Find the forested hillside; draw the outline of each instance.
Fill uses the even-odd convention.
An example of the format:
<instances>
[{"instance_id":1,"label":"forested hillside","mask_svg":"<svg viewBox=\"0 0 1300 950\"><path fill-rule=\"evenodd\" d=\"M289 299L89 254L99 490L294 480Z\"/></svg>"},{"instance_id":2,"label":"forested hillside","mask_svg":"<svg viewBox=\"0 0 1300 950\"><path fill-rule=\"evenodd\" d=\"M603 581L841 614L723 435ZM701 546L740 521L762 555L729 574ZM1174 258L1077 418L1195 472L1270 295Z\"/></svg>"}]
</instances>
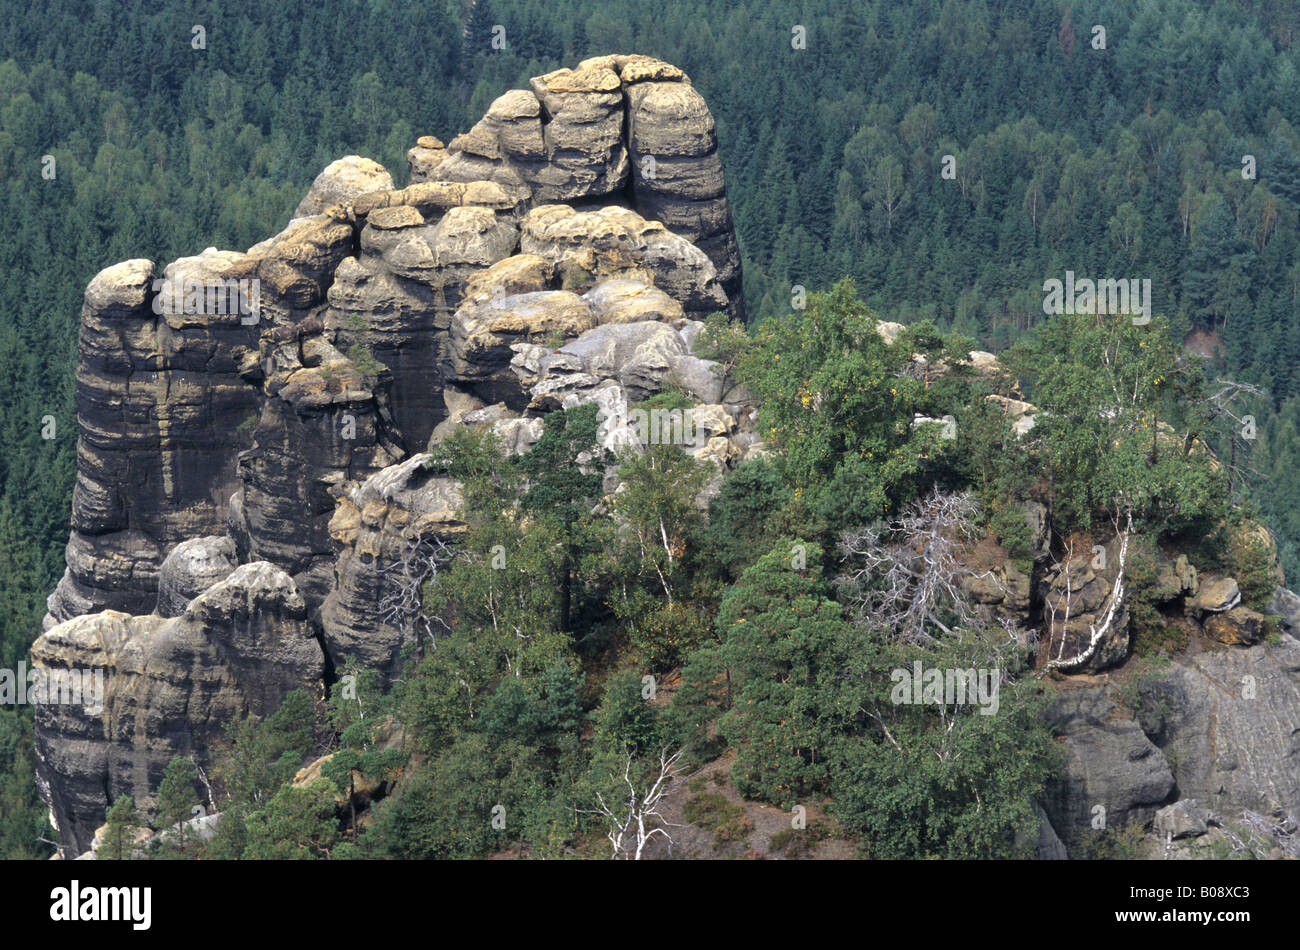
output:
<instances>
[{"instance_id":1,"label":"forested hillside","mask_svg":"<svg viewBox=\"0 0 1300 950\"><path fill-rule=\"evenodd\" d=\"M1279 555L1293 585L1300 569L1300 255L1300 11L1290 1L1197 3L1187 0L973 3L808 1L796 21L781 0L472 2L92 3L50 0L37 16L9 0L0 5L0 207L11 233L0 249L0 432L0 666L15 667L39 632L45 597L62 573L75 454L74 368L81 295L100 268L132 257L166 261L211 246L244 249L283 226L319 169L349 152L376 158L404 185L407 148L422 134L450 138L466 130L498 95L552 69L607 51L646 53L683 67L713 110L742 256L749 321L787 314L794 286L826 291L846 274L881 319L934 325L1001 353L1043 322L1043 280L1076 275L1151 279L1154 311L1173 337L1208 355L1212 376L1253 384L1265 393L1233 404L1233 413L1254 415L1258 430L1243 440L1221 425L1206 436L1235 466L1225 491L1258 509L1279 537ZM32 788L28 714L0 710L0 856L36 855L44 814ZM815 586L783 593L812 610L827 593ZM460 745L487 742L491 724L455 733ZM548 750L556 723L540 724L531 750ZM807 490L834 483L831 471L807 472ZM769 581L760 562L746 575L756 591ZM565 716L563 684L547 715ZM805 27L807 48L792 48L794 26ZM1094 23L1105 26L1105 49L1094 49ZM717 581L739 581L748 559Z\"/></svg>"}]
</instances>

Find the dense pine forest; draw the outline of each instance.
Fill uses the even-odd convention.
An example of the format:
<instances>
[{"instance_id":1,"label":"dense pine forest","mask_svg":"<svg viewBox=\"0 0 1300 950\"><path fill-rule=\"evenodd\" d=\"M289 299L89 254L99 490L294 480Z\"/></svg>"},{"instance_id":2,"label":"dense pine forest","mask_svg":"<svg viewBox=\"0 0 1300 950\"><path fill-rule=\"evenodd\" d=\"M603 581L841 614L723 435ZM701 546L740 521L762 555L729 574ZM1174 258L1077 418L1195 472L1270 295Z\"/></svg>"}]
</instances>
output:
<instances>
[{"instance_id":1,"label":"dense pine forest","mask_svg":"<svg viewBox=\"0 0 1300 950\"><path fill-rule=\"evenodd\" d=\"M1043 334L1043 280L1066 274L1149 279L1159 331L1206 357L1209 376L1257 387L1232 409L1257 421L1249 437L1219 425L1200 432L1231 463L1222 500L1186 502L1184 522L1153 529L1185 532L1230 500L1258 513L1274 532L1290 584L1300 573L1300 156L1300 10L1289 0L1114 0L1110 2L807 1L796 20L780 0L549 0L544 4L500 0L135 3L48 1L38 17L6 0L0 6L0 211L11 232L0 251L0 666L15 668L40 630L45 597L62 574L75 455L74 368L82 291L100 268L131 257L167 261L209 246L244 249L281 227L322 167L351 152L378 159L404 185L407 150L421 134L449 139L470 127L497 96L545 72L603 52L643 52L683 67L713 112L741 249L749 326L789 314L794 288L820 293L813 308L849 324L865 313L970 341L1031 369L1050 359L1086 372L1086 356ZM882 507L900 509L922 492L920 448L909 446L904 490L843 505L854 476L793 457L796 473L753 467L722 495L706 529L682 513L681 534L700 539L693 587L663 614L635 597L619 620L647 633L630 647L657 673L679 669L687 698L673 718L651 721L637 702L641 678L614 673L598 702L572 670L599 655L611 618L593 612L579 664L558 641L535 645L522 682L483 694L486 712L471 724L435 692L450 661L480 648L465 634L428 659L418 684L386 700L402 711L431 767L413 779L441 801L491 779L529 819L519 838L538 854L555 844L574 788L616 747L649 751L667 735L704 761L690 716L723 702L707 694L717 668L756 662L735 621L767 613L805 618L806 639L789 661L817 696L767 697L825 734L831 765L749 771L749 792L784 806L829 790L845 827L873 837L878 856L1003 855L1026 818L1024 798L991 799L1000 816L989 832L954 822L921 841L888 837L903 812L859 794L854 776L888 767L874 747L845 753L830 709L867 700L819 675L816 658L872 649L849 638L825 586L780 578L769 550L802 542L817 575L825 539ZM300 709L286 707L283 719L245 726L231 741L265 764L238 805L250 815L214 845L216 856L284 857L259 802L286 781L281 752L307 752ZM41 857L53 850L33 778L30 712L0 709L0 857ZM365 856L483 855L501 842L456 838L457 818L417 814L412 795L377 814ZM511 477L485 446L462 440L443 463L466 480L476 543L485 551L518 527L493 521ZM994 737L1024 754L995 776L1000 788L1040 786L1050 758L1029 697ZM768 335L717 344L779 412L795 381L756 367L804 339L769 327ZM747 721L738 701L719 727L745 762L777 757L772 721ZM360 756L381 754L338 701L337 726ZM576 418L533 452L570 452L588 420ZM572 542L575 562L601 547L601 525L582 524ZM308 822L313 804L284 792L276 820ZM969 470L929 475L996 494ZM590 749L574 738L584 707L594 707ZM1012 479L1009 460L984 448L991 471ZM464 569L448 588L470 593L481 579ZM537 768L540 785L510 786L509 777ZM713 609L726 635L710 646ZM793 27L804 27L807 48L792 48ZM505 48L490 44L494 26L504 26ZM940 396L921 393L914 407L925 410Z\"/></svg>"}]
</instances>

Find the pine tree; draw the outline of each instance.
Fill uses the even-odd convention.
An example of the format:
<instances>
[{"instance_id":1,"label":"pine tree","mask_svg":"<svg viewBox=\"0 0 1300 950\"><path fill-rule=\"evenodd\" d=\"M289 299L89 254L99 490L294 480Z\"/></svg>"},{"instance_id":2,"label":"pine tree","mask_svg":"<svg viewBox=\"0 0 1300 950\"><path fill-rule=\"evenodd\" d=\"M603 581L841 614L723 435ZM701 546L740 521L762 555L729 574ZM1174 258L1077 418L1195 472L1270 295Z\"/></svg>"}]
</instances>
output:
<instances>
[{"instance_id":1,"label":"pine tree","mask_svg":"<svg viewBox=\"0 0 1300 950\"><path fill-rule=\"evenodd\" d=\"M137 833L141 826L141 819L130 796L121 795L107 812L107 827L100 848L95 855L97 859L123 860L131 858Z\"/></svg>"},{"instance_id":2,"label":"pine tree","mask_svg":"<svg viewBox=\"0 0 1300 950\"><path fill-rule=\"evenodd\" d=\"M175 757L166 766L158 789L156 802L157 818L156 829L168 833L168 845L175 848L179 854L184 855L186 851L186 831L185 824L192 816L192 809L198 804L194 786L197 774L194 764L189 758Z\"/></svg>"}]
</instances>

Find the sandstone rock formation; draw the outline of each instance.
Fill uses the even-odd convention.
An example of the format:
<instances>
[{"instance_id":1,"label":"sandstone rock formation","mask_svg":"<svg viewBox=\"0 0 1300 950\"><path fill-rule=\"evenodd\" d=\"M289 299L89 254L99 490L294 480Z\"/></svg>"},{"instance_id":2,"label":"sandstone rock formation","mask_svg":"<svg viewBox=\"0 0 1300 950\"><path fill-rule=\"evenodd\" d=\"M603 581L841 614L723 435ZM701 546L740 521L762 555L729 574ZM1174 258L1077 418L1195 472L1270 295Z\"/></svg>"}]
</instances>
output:
<instances>
[{"instance_id":1,"label":"sandstone rock formation","mask_svg":"<svg viewBox=\"0 0 1300 950\"><path fill-rule=\"evenodd\" d=\"M330 536L340 549L335 565L335 585L325 599L321 614L325 644L336 666L353 665L395 674L402 646L412 638L427 636L428 630L405 629L403 614L414 605L412 582L432 578L431 574L441 562L437 542L453 540L465 527L455 518L461 501L459 485L452 479L436 476L425 467L431 456L425 452L381 471L344 492L329 525Z\"/></svg>"},{"instance_id":2,"label":"sandstone rock formation","mask_svg":"<svg viewBox=\"0 0 1300 950\"><path fill-rule=\"evenodd\" d=\"M702 98L679 68L642 56L603 56L531 80L531 90L514 90L497 99L474 129L452 140L441 157L434 142L411 151L412 182L437 178L452 181L491 180L528 197L529 205L617 197L627 202L645 218L657 220L704 252L713 265L730 311L742 317L740 260L727 201L713 118Z\"/></svg>"},{"instance_id":3,"label":"sandstone rock formation","mask_svg":"<svg viewBox=\"0 0 1300 950\"><path fill-rule=\"evenodd\" d=\"M176 546L161 565L157 608L154 612L163 617L174 617L183 614L190 601L215 584L223 580L236 569L238 563L234 541L226 535L191 539Z\"/></svg>"},{"instance_id":4,"label":"sandstone rock formation","mask_svg":"<svg viewBox=\"0 0 1300 950\"><path fill-rule=\"evenodd\" d=\"M628 408L671 385L700 400L702 444L689 449L723 468L755 449L751 418L723 392L714 366L689 352L702 318L719 309L740 316L740 266L712 118L684 72L650 58L614 55L551 73L497 99L479 123L449 143L423 136L409 152L410 183L397 189L388 169L360 155L340 158L320 173L281 232L243 252L212 249L158 268L148 260L126 261L103 270L86 289L77 369L78 465L65 576L48 599L45 632L32 651L37 667L104 669L109 699L100 719L82 710L46 706L38 716L41 785L71 854L83 852L109 803L125 792L144 805L171 755L192 753L201 762L224 723L243 712L267 713L297 684L323 693L328 672L350 663L395 672L402 646L414 637L392 597L404 559L455 538L457 485L424 469L421 451L451 424L490 425L511 451L527 451L541 434L541 416L552 409L594 400L608 413L608 444L626 444Z\"/></svg>"},{"instance_id":5,"label":"sandstone rock formation","mask_svg":"<svg viewBox=\"0 0 1300 950\"><path fill-rule=\"evenodd\" d=\"M1241 648L1222 648L1175 658L1135 680L1136 690L1120 691L1105 683L1063 689L1046 715L1056 728L1068 755L1064 772L1042 798L1051 826L1073 857L1083 857L1098 840L1102 815L1105 829L1114 832L1132 825L1149 826L1162 842L1205 834L1209 825L1231 825L1249 812L1286 827L1300 815L1300 774L1295 767L1300 733L1300 642L1285 634L1280 641ZM1223 837L1210 827L1211 838Z\"/></svg>"},{"instance_id":6,"label":"sandstone rock formation","mask_svg":"<svg viewBox=\"0 0 1300 950\"><path fill-rule=\"evenodd\" d=\"M348 202L370 192L393 190L393 179L384 167L373 160L353 155L337 160L326 167L314 181L307 195L302 199L294 213L294 218L309 217L323 213L330 207Z\"/></svg>"},{"instance_id":7,"label":"sandstone rock formation","mask_svg":"<svg viewBox=\"0 0 1300 950\"><path fill-rule=\"evenodd\" d=\"M33 646L33 663L50 671L100 670L104 678L102 709L72 704L40 704L36 706L38 781L48 801L63 844L74 856L88 849L95 829L102 823L107 799L126 793L147 808L168 761L175 756L193 756L203 768L211 765L210 751L227 723L247 711L262 716L275 711L287 693L298 687L321 693L325 659L308 618L306 604L289 576L270 563L256 562L241 566L196 597L179 617L137 616L110 610L74 618L47 631Z\"/></svg>"},{"instance_id":8,"label":"sandstone rock formation","mask_svg":"<svg viewBox=\"0 0 1300 950\"><path fill-rule=\"evenodd\" d=\"M240 375L244 360L256 338L256 329L242 323L240 314L190 314L171 312L153 286L157 275L153 263L134 259L105 269L87 287L82 315L77 376L78 429L77 470L65 575L50 599L46 626L104 608L144 614L152 610L157 596L159 566L170 547L188 538L221 532L226 501L236 485L235 456L247 443L247 435L230 423L252 414L259 395ZM168 269L171 277L202 272L193 279L225 279L250 273L253 267L243 255L221 255L210 249L204 255L176 262Z\"/></svg>"}]
</instances>

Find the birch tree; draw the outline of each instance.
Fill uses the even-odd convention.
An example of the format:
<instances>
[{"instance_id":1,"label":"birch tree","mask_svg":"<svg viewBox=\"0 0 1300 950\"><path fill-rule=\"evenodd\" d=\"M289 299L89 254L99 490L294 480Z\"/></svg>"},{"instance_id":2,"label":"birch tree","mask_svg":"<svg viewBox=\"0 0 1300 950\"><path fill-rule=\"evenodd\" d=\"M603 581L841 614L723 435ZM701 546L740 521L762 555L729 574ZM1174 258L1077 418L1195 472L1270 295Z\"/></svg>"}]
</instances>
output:
<instances>
[{"instance_id":1,"label":"birch tree","mask_svg":"<svg viewBox=\"0 0 1300 950\"><path fill-rule=\"evenodd\" d=\"M630 751L625 753L621 784L625 789L620 798L607 801L603 792L596 792L597 809L586 812L602 816L608 825L607 836L612 848L611 858L615 860L641 860L650 841L659 835L671 845L672 839L667 829L668 823L662 814L664 796L678 775L677 764L682 754L680 750L671 753L665 748L659 752L657 770L652 767L646 780L639 782L633 778L634 757Z\"/></svg>"}]
</instances>

